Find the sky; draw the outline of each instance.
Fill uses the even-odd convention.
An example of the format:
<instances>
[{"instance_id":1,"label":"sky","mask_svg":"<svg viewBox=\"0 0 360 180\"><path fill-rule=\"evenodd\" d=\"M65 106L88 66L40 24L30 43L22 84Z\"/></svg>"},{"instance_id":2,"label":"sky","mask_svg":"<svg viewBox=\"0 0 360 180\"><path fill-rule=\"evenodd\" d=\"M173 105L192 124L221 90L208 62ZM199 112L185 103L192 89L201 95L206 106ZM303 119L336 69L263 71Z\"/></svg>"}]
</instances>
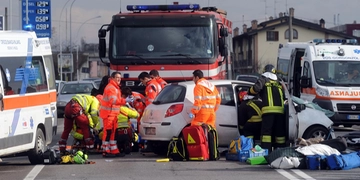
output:
<instances>
[{"instance_id":1,"label":"sky","mask_svg":"<svg viewBox=\"0 0 360 180\"><path fill-rule=\"evenodd\" d=\"M295 9L294 14L295 18L318 23L321 18L324 19L327 28L333 27L338 24L350 24L356 21L360 23L360 0L296 0L185 0L176 0L181 4L198 3L202 7L209 6L214 6L227 11L229 20L233 22L233 28L238 27L241 29L243 24L250 26L252 20L256 19L259 23L264 21L271 16L276 17L282 12L288 12L288 9L292 7ZM144 5L151 4L172 4L174 0L74 0L51 0L52 12L52 26L55 30L52 39L53 42L58 42L61 32L62 41L69 41L71 32L72 39L72 43L78 44L82 38L89 43L98 43L97 32L101 25L110 23L112 15L116 14L121 11L126 12L126 6L140 4ZM20 0L0 0L0 15L5 15L5 7L12 8L9 11L12 29L20 29L19 12ZM70 7L72 2L74 2L71 9L71 31L70 29Z\"/></svg>"}]
</instances>

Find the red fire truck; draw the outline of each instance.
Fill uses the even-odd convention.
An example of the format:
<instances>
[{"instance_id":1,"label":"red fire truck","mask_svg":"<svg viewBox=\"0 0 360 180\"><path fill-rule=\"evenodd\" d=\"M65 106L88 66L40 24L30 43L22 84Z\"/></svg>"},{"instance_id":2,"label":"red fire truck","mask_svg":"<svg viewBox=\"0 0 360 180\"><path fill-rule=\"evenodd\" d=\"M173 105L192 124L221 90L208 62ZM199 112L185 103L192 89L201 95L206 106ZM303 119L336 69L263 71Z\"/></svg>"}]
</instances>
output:
<instances>
[{"instance_id":1,"label":"red fire truck","mask_svg":"<svg viewBox=\"0 0 360 180\"><path fill-rule=\"evenodd\" d=\"M176 82L188 80L192 80L192 72L196 69L202 70L208 79L232 79L232 72L230 56L232 52L232 22L226 18L226 12L215 7L208 7L200 8L200 4L174 4L170 5L127 5L128 12L114 15L110 24L106 24L101 27L98 33L99 41L99 55L102 61L107 64L111 71L120 71L122 74L122 85L130 87L132 90L141 92L145 88L138 80L138 75L144 71L148 72L153 69L158 70L161 77L168 82ZM106 47L106 37L108 31L109 33L109 48ZM102 60L108 55L109 63Z\"/></svg>"}]
</instances>

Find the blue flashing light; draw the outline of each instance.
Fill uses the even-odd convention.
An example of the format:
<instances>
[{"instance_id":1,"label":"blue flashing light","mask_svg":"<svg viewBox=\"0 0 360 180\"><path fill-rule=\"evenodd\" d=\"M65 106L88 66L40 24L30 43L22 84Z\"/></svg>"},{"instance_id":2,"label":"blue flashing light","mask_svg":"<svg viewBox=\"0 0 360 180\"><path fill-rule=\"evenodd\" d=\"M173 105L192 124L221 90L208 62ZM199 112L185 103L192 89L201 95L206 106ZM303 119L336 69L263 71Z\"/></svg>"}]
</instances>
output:
<instances>
[{"instance_id":1,"label":"blue flashing light","mask_svg":"<svg viewBox=\"0 0 360 180\"><path fill-rule=\"evenodd\" d=\"M355 39L313 39L313 43L335 43L350 44L357 44L357 40Z\"/></svg>"},{"instance_id":2,"label":"blue flashing light","mask_svg":"<svg viewBox=\"0 0 360 180\"><path fill-rule=\"evenodd\" d=\"M161 11L178 10L198 10L200 9L200 5L198 4L181 4L177 5L127 5L127 10L130 11L154 11L158 10Z\"/></svg>"},{"instance_id":3,"label":"blue flashing light","mask_svg":"<svg viewBox=\"0 0 360 180\"><path fill-rule=\"evenodd\" d=\"M130 78L129 73L124 73L123 76L123 78L129 78L129 76Z\"/></svg>"},{"instance_id":4,"label":"blue flashing light","mask_svg":"<svg viewBox=\"0 0 360 180\"><path fill-rule=\"evenodd\" d=\"M34 30L34 26L31 24L26 24L26 26L25 24L23 29L26 31L33 31Z\"/></svg>"}]
</instances>

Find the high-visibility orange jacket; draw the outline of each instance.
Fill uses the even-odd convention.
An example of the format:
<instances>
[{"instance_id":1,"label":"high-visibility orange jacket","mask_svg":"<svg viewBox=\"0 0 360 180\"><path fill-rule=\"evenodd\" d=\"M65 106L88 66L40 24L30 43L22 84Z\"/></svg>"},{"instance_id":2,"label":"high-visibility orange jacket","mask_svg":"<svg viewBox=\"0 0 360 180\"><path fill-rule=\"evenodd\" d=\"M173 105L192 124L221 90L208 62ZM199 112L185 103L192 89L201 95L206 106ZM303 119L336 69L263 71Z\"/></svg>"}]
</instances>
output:
<instances>
[{"instance_id":1,"label":"high-visibility orange jacket","mask_svg":"<svg viewBox=\"0 0 360 180\"><path fill-rule=\"evenodd\" d=\"M119 86L115 81L111 79L108 84L104 90L104 92L103 97L101 101L100 112L100 117L104 119L110 116L115 117L119 114L120 110L120 106L126 104L126 100L125 99L121 97L121 91Z\"/></svg>"},{"instance_id":2,"label":"high-visibility orange jacket","mask_svg":"<svg viewBox=\"0 0 360 180\"><path fill-rule=\"evenodd\" d=\"M212 83L207 80L203 78L202 78L200 79L199 79L195 86L194 91L194 105L192 109L191 108L191 112L195 115L201 110L212 109L216 111L221 103L221 99L218 91L216 87Z\"/></svg>"},{"instance_id":3,"label":"high-visibility orange jacket","mask_svg":"<svg viewBox=\"0 0 360 180\"><path fill-rule=\"evenodd\" d=\"M134 107L140 115L141 116L146 106L145 103L145 98L141 93L135 92L133 90L132 95L134 99L133 104L132 102L132 107Z\"/></svg>"},{"instance_id":4,"label":"high-visibility orange jacket","mask_svg":"<svg viewBox=\"0 0 360 180\"><path fill-rule=\"evenodd\" d=\"M158 83L160 84L161 88L161 90L168 84L165 80L160 77L157 77L155 78Z\"/></svg>"},{"instance_id":5,"label":"high-visibility orange jacket","mask_svg":"<svg viewBox=\"0 0 360 180\"><path fill-rule=\"evenodd\" d=\"M155 80L157 79L153 79L151 80L146 83L145 94L146 98L145 96L145 102L146 106L147 106L152 103L158 94L160 92L161 88L160 84Z\"/></svg>"}]
</instances>

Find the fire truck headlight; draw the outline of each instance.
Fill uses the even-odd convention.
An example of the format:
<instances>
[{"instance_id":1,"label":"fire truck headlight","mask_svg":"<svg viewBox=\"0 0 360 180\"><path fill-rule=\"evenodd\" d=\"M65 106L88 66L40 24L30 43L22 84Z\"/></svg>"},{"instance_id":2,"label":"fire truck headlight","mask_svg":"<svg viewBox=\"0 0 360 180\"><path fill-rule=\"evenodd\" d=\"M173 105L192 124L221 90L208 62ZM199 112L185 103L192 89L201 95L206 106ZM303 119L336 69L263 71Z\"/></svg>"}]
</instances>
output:
<instances>
[{"instance_id":1,"label":"fire truck headlight","mask_svg":"<svg viewBox=\"0 0 360 180\"><path fill-rule=\"evenodd\" d=\"M328 89L325 89L320 87L316 87L316 93L318 96L329 97L330 95Z\"/></svg>"}]
</instances>

